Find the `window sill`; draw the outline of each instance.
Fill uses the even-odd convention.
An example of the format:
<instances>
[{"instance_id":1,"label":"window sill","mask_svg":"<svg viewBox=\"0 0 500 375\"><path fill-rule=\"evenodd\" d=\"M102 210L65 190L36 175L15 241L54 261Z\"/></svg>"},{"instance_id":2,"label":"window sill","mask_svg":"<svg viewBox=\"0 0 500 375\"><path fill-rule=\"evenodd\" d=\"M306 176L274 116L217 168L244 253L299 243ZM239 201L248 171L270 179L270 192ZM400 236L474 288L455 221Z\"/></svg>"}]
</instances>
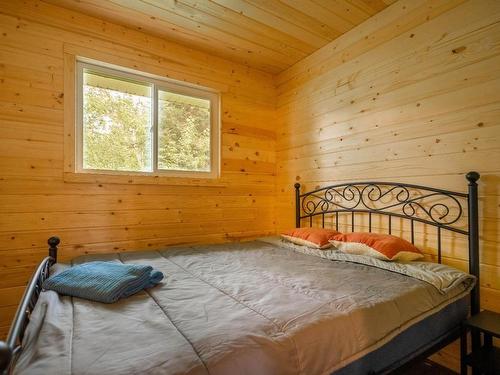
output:
<instances>
[{"instance_id":1,"label":"window sill","mask_svg":"<svg viewBox=\"0 0 500 375\"><path fill-rule=\"evenodd\" d=\"M64 176L63 178L65 182L80 183L94 183L117 184L144 185L160 185L183 186L196 186L219 187L226 187L228 182L223 182L218 178L210 179L212 178L175 177L160 175L148 175L126 174L83 173L69 172L64 172Z\"/></svg>"}]
</instances>

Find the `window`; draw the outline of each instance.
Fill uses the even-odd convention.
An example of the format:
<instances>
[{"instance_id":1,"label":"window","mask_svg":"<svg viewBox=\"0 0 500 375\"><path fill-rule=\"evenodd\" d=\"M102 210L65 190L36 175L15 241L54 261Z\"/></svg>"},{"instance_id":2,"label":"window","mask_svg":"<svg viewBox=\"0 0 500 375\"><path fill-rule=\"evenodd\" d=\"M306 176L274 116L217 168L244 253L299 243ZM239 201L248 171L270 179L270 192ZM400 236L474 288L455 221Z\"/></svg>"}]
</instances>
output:
<instances>
[{"instance_id":1,"label":"window","mask_svg":"<svg viewBox=\"0 0 500 375\"><path fill-rule=\"evenodd\" d=\"M144 73L79 61L77 65L77 86L76 172L143 174L192 177L214 177L218 176L219 160L219 95L211 90L170 81Z\"/></svg>"}]
</instances>

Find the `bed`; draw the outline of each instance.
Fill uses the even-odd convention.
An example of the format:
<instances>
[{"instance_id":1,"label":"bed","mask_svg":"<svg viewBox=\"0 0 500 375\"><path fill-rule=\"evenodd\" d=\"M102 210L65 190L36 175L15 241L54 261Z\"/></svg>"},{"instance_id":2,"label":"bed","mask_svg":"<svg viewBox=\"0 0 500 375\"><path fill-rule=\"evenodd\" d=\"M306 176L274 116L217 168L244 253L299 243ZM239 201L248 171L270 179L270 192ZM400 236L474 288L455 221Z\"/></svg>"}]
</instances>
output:
<instances>
[{"instance_id":1,"label":"bed","mask_svg":"<svg viewBox=\"0 0 500 375\"><path fill-rule=\"evenodd\" d=\"M396 219L409 220L412 241L416 235L414 222L435 227L438 240L437 264L414 262L410 265L368 260L290 244L278 238L264 238L251 242L171 248L157 251L85 256L73 260L73 264L97 260L149 264L165 273L166 279L162 285L109 305L41 291L41 284L45 278L69 266L57 263L57 238L50 238L49 256L41 263L27 289L13 323L7 342L0 347L0 363L5 371L21 374L84 374L155 373L169 374L348 374L387 373L420 356L428 355L458 337L460 323L469 313L479 312L478 265L477 173L472 172L467 174L469 193L452 192L423 186L382 182L363 182L329 186L302 193L296 183L296 225L338 226L342 216L348 215L353 230L364 215L370 232L376 215L387 217L390 232ZM469 275L441 265L441 236L444 231L465 235L469 244ZM466 218L466 230L454 225Z\"/></svg>"}]
</instances>

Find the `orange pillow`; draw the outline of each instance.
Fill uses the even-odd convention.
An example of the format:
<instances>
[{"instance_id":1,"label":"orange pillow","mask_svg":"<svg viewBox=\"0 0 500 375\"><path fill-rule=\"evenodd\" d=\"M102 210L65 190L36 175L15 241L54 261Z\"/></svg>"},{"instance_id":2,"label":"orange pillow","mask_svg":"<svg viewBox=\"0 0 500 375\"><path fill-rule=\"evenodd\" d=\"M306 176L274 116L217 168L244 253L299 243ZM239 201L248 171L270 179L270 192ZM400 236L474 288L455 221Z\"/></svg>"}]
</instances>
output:
<instances>
[{"instance_id":1,"label":"orange pillow","mask_svg":"<svg viewBox=\"0 0 500 375\"><path fill-rule=\"evenodd\" d=\"M424 257L419 249L407 241L401 238L392 235L360 232L352 232L354 233L340 234L335 235L330 241L339 251L346 253L371 256L382 260L391 261L397 260L404 261L413 261Z\"/></svg>"},{"instance_id":2,"label":"orange pillow","mask_svg":"<svg viewBox=\"0 0 500 375\"><path fill-rule=\"evenodd\" d=\"M296 228L291 230L286 231L281 234L281 237L293 243L300 245L304 245L310 247L322 249L330 248L333 245L328 241L340 232L334 230L321 228Z\"/></svg>"}]
</instances>

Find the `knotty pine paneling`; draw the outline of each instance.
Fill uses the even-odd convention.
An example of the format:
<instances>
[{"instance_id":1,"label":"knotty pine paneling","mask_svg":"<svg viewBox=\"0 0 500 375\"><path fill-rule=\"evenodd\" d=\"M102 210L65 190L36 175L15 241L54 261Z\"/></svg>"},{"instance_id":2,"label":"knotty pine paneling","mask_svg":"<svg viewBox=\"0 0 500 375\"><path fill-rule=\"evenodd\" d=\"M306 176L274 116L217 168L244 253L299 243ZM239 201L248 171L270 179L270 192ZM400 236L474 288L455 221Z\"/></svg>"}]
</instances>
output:
<instances>
[{"instance_id":1,"label":"knotty pine paneling","mask_svg":"<svg viewBox=\"0 0 500 375\"><path fill-rule=\"evenodd\" d=\"M424 184L465 192L464 173L470 170L480 171L481 289L483 306L500 312L499 255L500 170L498 166L500 129L500 3L494 0L400 0L281 73L274 76L128 28L39 1L0 2L0 172L0 338L3 334L33 266L46 254L46 238L54 233L62 236L61 260L88 253L158 248L178 243L207 243L249 238L278 231L293 226L293 182L300 181L305 190L333 182L372 179ZM73 49L90 51L93 56L109 56L153 73L216 88L222 92L222 186L131 184L116 178L113 183L71 183L63 181L64 72L63 51ZM443 235L444 262L467 270L467 243L463 237ZM436 259L436 233L417 225L415 237L429 259ZM449 367L457 367L457 345L452 345L433 357ZM393 226L393 231L406 237L407 225ZM387 222L373 219L380 231L387 231ZM312 6L306 11L323 18ZM350 231L348 220L341 227Z\"/></svg>"},{"instance_id":2,"label":"knotty pine paneling","mask_svg":"<svg viewBox=\"0 0 500 375\"><path fill-rule=\"evenodd\" d=\"M481 281L482 307L500 311L500 238L498 234L500 225L500 78L500 2L493 0L453 1L425 1L401 0L280 74L276 78L278 95L277 190L278 197L276 211L277 227L279 231L293 225L293 183L300 182L306 190L331 183L358 180L379 180L408 182L467 192L464 174L473 169L482 174L480 182ZM467 241L454 234L443 237L444 262L467 271ZM436 234L417 225L415 239L431 259L436 257ZM452 346L432 357L449 367L458 368L456 346ZM387 222L380 220L373 223L382 231L387 231ZM402 236L408 235L408 228L402 227L395 231ZM350 231L350 221L346 220L342 228Z\"/></svg>"},{"instance_id":3,"label":"knotty pine paneling","mask_svg":"<svg viewBox=\"0 0 500 375\"><path fill-rule=\"evenodd\" d=\"M159 248L178 243L207 243L237 240L275 233L273 202L275 193L276 138L274 121L276 96L271 75L136 31L39 1L5 1L0 3L0 238L0 337L4 336L25 285L34 267L47 253L46 239L53 234L61 236L60 258L64 261L81 254ZM86 51L98 56L110 56L136 68L176 79L220 89L222 103L221 186L130 184L127 177L116 177L114 183L71 183L63 180L64 69L62 51L71 49Z\"/></svg>"}]
</instances>

